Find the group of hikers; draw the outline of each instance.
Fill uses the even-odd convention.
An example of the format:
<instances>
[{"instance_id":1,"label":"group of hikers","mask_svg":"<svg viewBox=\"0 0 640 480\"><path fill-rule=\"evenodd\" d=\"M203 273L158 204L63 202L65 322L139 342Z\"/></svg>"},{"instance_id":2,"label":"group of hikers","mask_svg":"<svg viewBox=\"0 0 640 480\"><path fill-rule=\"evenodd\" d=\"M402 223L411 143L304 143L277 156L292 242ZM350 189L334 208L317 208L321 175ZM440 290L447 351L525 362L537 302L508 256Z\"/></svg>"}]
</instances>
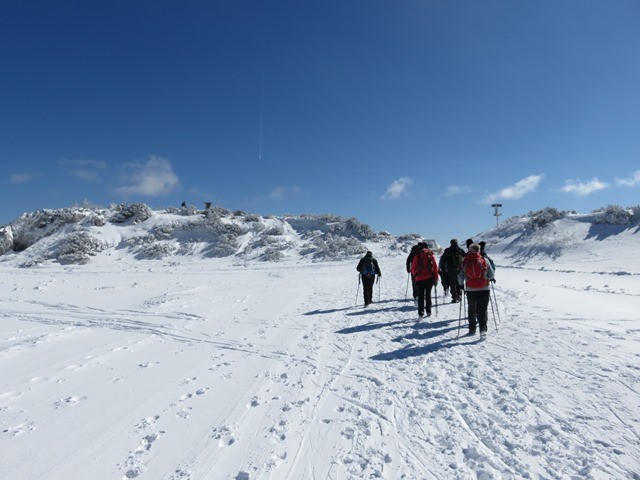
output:
<instances>
[{"instance_id":1,"label":"group of hikers","mask_svg":"<svg viewBox=\"0 0 640 480\"><path fill-rule=\"evenodd\" d=\"M430 317L432 313L432 291L441 281L445 296L451 294L451 303L462 303L462 293L466 293L469 334L474 335L478 326L482 336L487 333L488 307L491 300L491 283L495 281L495 264L485 251L486 242L482 241L477 243L470 239L466 241L466 252L458 243L456 238L450 240L450 246L445 249L438 263L426 242L420 242L413 246L406 260L406 269L411 278L413 298L417 303L419 318ZM373 303L373 289L376 278L382 275L378 262L369 250L356 267L362 283L365 307Z\"/></svg>"}]
</instances>

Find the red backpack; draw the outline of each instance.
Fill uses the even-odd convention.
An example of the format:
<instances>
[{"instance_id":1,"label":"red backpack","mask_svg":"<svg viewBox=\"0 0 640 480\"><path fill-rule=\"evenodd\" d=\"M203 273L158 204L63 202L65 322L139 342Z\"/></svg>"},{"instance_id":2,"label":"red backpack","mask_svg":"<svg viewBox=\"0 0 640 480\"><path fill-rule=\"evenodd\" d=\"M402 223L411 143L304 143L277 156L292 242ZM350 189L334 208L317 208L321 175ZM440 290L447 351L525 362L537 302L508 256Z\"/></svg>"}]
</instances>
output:
<instances>
[{"instance_id":1,"label":"red backpack","mask_svg":"<svg viewBox=\"0 0 640 480\"><path fill-rule=\"evenodd\" d=\"M464 257L462 265L466 279L466 284L468 288L481 288L486 286L489 284L489 280L487 280L486 275L488 268L486 261L479 253L469 253Z\"/></svg>"},{"instance_id":2,"label":"red backpack","mask_svg":"<svg viewBox=\"0 0 640 480\"><path fill-rule=\"evenodd\" d=\"M425 250L421 250L416 256L416 265L415 278L429 278L433 277L434 266L434 262L433 255L430 251Z\"/></svg>"}]
</instances>

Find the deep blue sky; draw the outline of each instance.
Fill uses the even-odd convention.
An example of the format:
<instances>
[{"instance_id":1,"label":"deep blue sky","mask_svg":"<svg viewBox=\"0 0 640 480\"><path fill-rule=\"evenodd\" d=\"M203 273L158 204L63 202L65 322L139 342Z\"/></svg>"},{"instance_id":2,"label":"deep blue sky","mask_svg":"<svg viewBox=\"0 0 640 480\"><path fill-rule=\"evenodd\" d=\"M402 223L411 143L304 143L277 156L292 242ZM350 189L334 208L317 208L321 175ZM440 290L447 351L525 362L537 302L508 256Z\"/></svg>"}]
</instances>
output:
<instances>
[{"instance_id":1,"label":"deep blue sky","mask_svg":"<svg viewBox=\"0 0 640 480\"><path fill-rule=\"evenodd\" d=\"M331 213L358 218L375 229L399 234L415 232L447 244L450 237L467 237L496 225L491 202L501 202L503 218L550 206L584 213L609 204L638 205L640 186L640 3L636 0L596 0L242 1L101 1L12 1L3 1L0 16L0 156L2 163L0 225L8 223L24 212L89 203L102 206L124 202L144 202L153 207L210 202L227 208L262 214L299 213Z\"/></svg>"}]
</instances>

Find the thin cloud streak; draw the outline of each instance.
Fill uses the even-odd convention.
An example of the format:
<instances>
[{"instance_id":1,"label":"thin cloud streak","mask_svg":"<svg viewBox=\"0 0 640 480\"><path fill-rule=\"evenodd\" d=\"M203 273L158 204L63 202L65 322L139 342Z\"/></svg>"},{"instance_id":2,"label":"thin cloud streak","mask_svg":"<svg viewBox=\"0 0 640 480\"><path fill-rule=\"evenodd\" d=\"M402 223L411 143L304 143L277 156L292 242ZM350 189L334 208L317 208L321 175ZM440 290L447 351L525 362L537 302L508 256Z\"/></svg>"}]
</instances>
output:
<instances>
[{"instance_id":1,"label":"thin cloud streak","mask_svg":"<svg viewBox=\"0 0 640 480\"><path fill-rule=\"evenodd\" d=\"M61 166L70 167L70 174L75 177L87 182L97 182L101 180L101 174L106 168L106 162L93 160L69 160L65 159L60 162Z\"/></svg>"},{"instance_id":2,"label":"thin cloud streak","mask_svg":"<svg viewBox=\"0 0 640 480\"><path fill-rule=\"evenodd\" d=\"M161 157L151 155L146 163L131 163L124 166L125 185L116 188L115 191L119 194L126 196L132 195L151 196L159 196L168 194L180 186L180 182L177 176L174 172L169 161Z\"/></svg>"},{"instance_id":3,"label":"thin cloud streak","mask_svg":"<svg viewBox=\"0 0 640 480\"><path fill-rule=\"evenodd\" d=\"M447 187L447 189L445 193L445 196L450 197L460 195L468 194L472 192L472 188L468 186L463 185L461 186L455 185L457 186L451 186Z\"/></svg>"},{"instance_id":4,"label":"thin cloud streak","mask_svg":"<svg viewBox=\"0 0 640 480\"><path fill-rule=\"evenodd\" d=\"M402 196L408 194L409 187L413 184L413 180L408 177L403 177L399 179L392 182L387 188L386 192L381 198L384 200L394 200L398 199Z\"/></svg>"},{"instance_id":5,"label":"thin cloud streak","mask_svg":"<svg viewBox=\"0 0 640 480\"><path fill-rule=\"evenodd\" d=\"M10 175L10 179L9 180L11 184L24 184L29 182L37 176L36 174L30 173L15 173Z\"/></svg>"},{"instance_id":6,"label":"thin cloud streak","mask_svg":"<svg viewBox=\"0 0 640 480\"><path fill-rule=\"evenodd\" d=\"M282 200L291 195L297 195L301 193L301 189L297 186L291 187L285 187L277 186L269 193L268 198L272 200Z\"/></svg>"},{"instance_id":7,"label":"thin cloud streak","mask_svg":"<svg viewBox=\"0 0 640 480\"><path fill-rule=\"evenodd\" d=\"M578 180L567 180L566 185L558 190L561 192L574 194L580 197L587 196L591 194L605 189L609 187L609 184L601 181L597 178L594 178L589 181L585 182Z\"/></svg>"},{"instance_id":8,"label":"thin cloud streak","mask_svg":"<svg viewBox=\"0 0 640 480\"><path fill-rule=\"evenodd\" d=\"M498 200L517 200L529 193L534 192L544 177L541 173L540 175L532 175L515 183L514 185L503 188L499 192L487 195L485 198L485 203L493 203Z\"/></svg>"},{"instance_id":9,"label":"thin cloud streak","mask_svg":"<svg viewBox=\"0 0 640 480\"><path fill-rule=\"evenodd\" d=\"M634 187L640 185L640 170L636 170L638 171L633 172L630 177L625 178L621 179L616 178L615 181L616 185L622 187Z\"/></svg>"}]
</instances>

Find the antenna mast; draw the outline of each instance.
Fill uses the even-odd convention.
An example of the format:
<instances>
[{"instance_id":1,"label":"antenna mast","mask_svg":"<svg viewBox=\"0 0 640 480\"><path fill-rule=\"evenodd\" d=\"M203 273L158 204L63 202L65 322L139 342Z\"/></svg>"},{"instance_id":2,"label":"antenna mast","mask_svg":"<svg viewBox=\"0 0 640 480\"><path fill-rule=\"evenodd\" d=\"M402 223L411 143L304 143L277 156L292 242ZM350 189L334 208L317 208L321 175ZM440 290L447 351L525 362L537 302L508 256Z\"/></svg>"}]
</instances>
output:
<instances>
[{"instance_id":1,"label":"antenna mast","mask_svg":"<svg viewBox=\"0 0 640 480\"><path fill-rule=\"evenodd\" d=\"M494 215L496 218L496 225L497 227L499 222L499 218L501 215L500 211L499 213L499 208L503 206L502 205L501 203L494 203L491 205L494 209Z\"/></svg>"}]
</instances>

